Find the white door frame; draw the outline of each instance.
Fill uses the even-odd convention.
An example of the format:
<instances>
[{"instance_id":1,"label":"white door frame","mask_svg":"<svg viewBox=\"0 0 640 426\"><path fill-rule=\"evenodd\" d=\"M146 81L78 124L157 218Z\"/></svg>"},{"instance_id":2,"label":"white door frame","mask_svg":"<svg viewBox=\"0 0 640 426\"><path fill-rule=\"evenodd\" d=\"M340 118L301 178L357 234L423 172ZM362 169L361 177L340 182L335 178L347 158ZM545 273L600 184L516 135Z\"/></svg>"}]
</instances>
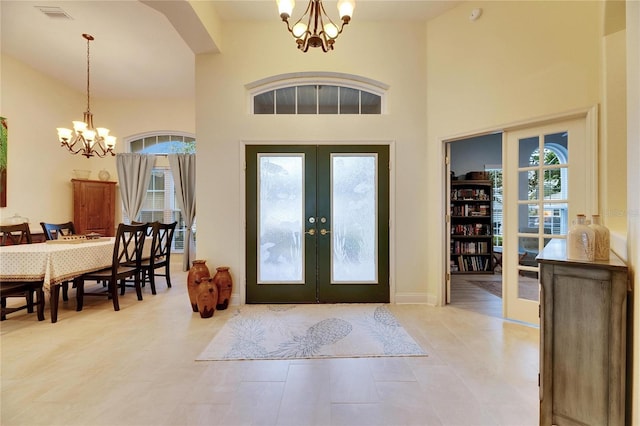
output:
<instances>
[{"instance_id":1,"label":"white door frame","mask_svg":"<svg viewBox=\"0 0 640 426\"><path fill-rule=\"evenodd\" d=\"M586 200L586 214L598 214L598 119L598 105L551 115L519 121L484 129L451 136L440 139L442 156L441 169L445 186L442 190L442 196L441 200L444 212L448 212L449 204L448 185L449 181L447 159L447 143L502 132L503 136L503 170L506 169L506 159L504 155L506 147L506 134L513 131L542 126L548 124L580 118L585 120L584 160L585 168L588 172L582 177L589 199ZM443 243L440 250L447 255L442 257L444 261L441 266L441 284L438 296L439 305L444 306L447 302L449 279L449 245L447 236L448 224L443 219L442 226ZM509 246L506 246L503 255L503 262L508 261L509 253ZM503 316L506 317L506 305L503 299ZM506 235L512 231L505 227L504 234ZM503 294L505 294L505 284L503 279ZM507 194L503 194L506 203Z\"/></svg>"}]
</instances>

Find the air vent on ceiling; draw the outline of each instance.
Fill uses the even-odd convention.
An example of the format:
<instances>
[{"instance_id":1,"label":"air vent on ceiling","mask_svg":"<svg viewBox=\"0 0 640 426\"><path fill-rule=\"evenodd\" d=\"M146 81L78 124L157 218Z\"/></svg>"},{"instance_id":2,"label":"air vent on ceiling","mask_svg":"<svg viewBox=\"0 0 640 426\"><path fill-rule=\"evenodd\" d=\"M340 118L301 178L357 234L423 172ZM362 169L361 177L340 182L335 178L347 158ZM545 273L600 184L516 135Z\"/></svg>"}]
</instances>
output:
<instances>
[{"instance_id":1,"label":"air vent on ceiling","mask_svg":"<svg viewBox=\"0 0 640 426\"><path fill-rule=\"evenodd\" d=\"M63 9L59 7L41 6L35 6L37 9L50 18L55 19L67 19L72 20L73 18L69 15Z\"/></svg>"}]
</instances>

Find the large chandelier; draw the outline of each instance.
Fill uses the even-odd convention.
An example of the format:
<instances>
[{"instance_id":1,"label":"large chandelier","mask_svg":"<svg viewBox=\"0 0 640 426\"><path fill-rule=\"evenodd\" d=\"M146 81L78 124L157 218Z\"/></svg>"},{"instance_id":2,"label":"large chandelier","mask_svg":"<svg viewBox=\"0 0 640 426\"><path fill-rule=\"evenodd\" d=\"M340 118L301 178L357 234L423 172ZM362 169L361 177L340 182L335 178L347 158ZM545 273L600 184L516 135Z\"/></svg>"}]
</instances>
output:
<instances>
[{"instance_id":1,"label":"large chandelier","mask_svg":"<svg viewBox=\"0 0 640 426\"><path fill-rule=\"evenodd\" d=\"M94 36L87 34L81 34L87 41L87 107L83 117L83 121L73 121L73 130L65 128L57 128L58 136L61 146L67 147L74 155L80 153L86 157L89 158L95 155L102 158L109 153L113 156L115 155L114 149L117 137L109 135L109 129L105 128L94 128L93 123L93 116L90 110L90 41L94 40Z\"/></svg>"},{"instance_id":2,"label":"large chandelier","mask_svg":"<svg viewBox=\"0 0 640 426\"><path fill-rule=\"evenodd\" d=\"M307 52L310 47L321 47L325 53L334 48L335 39L342 33L344 26L350 22L355 6L355 0L339 0L337 6L342 23L339 28L328 16L325 11L322 0L310 0L302 17L291 26L289 21L295 5L295 0L276 0L277 2L281 19L286 23L288 31L295 37L298 49Z\"/></svg>"}]
</instances>

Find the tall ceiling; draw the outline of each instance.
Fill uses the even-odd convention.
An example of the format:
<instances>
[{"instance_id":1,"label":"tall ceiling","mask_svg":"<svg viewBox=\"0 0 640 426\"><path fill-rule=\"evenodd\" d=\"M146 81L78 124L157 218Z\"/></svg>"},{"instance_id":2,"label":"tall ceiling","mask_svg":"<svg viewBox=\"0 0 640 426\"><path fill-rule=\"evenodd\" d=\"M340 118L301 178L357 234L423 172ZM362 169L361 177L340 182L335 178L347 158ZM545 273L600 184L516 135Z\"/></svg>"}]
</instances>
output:
<instances>
[{"instance_id":1,"label":"tall ceiling","mask_svg":"<svg viewBox=\"0 0 640 426\"><path fill-rule=\"evenodd\" d=\"M96 37L90 44L91 84L91 97L150 98L192 97L194 92L194 52L202 51L203 44L177 30L172 24L184 20L184 11L189 8L185 0L82 0L60 1L0 0L2 52L11 56L81 92L86 92L87 41L81 36L84 32ZM407 0L357 0L352 26L360 21L405 20L429 20L462 2L453 0ZM226 1L212 0L211 4L222 21L245 20L280 20L275 0L240 0ZM334 15L336 1L324 0L325 8L330 15ZM299 15L306 1L299 0L293 17Z\"/></svg>"}]
</instances>

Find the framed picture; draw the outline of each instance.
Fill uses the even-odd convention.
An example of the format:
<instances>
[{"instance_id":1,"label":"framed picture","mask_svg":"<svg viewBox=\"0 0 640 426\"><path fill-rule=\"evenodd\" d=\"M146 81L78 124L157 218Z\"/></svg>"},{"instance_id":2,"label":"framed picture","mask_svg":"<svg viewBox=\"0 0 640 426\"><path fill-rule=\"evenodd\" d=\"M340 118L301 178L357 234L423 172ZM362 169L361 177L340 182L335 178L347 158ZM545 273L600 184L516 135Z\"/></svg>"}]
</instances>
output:
<instances>
[{"instance_id":1,"label":"framed picture","mask_svg":"<svg viewBox=\"0 0 640 426\"><path fill-rule=\"evenodd\" d=\"M5 117L0 117L1 124L0 127L0 207L7 207L7 136L8 132L7 121Z\"/></svg>"}]
</instances>

